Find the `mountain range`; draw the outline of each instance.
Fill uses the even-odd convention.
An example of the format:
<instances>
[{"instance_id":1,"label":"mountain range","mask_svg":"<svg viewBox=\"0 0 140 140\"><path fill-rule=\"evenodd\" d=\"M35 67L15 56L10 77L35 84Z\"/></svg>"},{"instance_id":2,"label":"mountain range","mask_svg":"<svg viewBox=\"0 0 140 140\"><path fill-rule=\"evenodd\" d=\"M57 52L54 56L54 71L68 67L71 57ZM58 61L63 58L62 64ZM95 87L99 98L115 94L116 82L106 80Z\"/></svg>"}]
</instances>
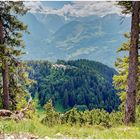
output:
<instances>
[{"instance_id":1,"label":"mountain range","mask_svg":"<svg viewBox=\"0 0 140 140\"><path fill-rule=\"evenodd\" d=\"M121 56L123 54L117 54L116 51L125 40L123 34L130 31L130 17L123 17L117 14L109 14L105 16L101 17L96 15L84 17L71 17L69 20L63 17L55 14L50 14L32 13L28 12L26 16L22 17L22 20L28 25L28 29L30 33L29 35L24 35L24 39L26 44L26 50L27 54L23 56L23 60L44 60L55 61L59 59L69 60L82 59L87 59L101 62L111 67L114 67L114 63L117 56Z\"/></svg>"}]
</instances>

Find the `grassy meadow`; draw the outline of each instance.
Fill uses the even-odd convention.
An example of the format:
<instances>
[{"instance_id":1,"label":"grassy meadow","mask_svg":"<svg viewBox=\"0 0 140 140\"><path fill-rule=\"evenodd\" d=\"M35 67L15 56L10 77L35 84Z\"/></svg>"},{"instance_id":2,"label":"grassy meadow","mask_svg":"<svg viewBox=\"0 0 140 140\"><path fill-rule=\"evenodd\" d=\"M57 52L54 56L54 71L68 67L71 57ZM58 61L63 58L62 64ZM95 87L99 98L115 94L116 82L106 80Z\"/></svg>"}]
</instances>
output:
<instances>
[{"instance_id":1,"label":"grassy meadow","mask_svg":"<svg viewBox=\"0 0 140 140\"><path fill-rule=\"evenodd\" d=\"M81 126L83 127L76 125L72 126L68 125L56 125L52 127L48 127L40 123L40 121L35 118L31 120L23 120L18 122L11 120L6 120L0 121L0 132L3 133L12 134L25 133L26 136L26 133L34 134L40 138L47 138L45 137L52 138L83 138L110 139L133 139L139 139L140 137L140 125L124 126L115 126L110 128L106 128L102 126L97 125L93 126Z\"/></svg>"}]
</instances>

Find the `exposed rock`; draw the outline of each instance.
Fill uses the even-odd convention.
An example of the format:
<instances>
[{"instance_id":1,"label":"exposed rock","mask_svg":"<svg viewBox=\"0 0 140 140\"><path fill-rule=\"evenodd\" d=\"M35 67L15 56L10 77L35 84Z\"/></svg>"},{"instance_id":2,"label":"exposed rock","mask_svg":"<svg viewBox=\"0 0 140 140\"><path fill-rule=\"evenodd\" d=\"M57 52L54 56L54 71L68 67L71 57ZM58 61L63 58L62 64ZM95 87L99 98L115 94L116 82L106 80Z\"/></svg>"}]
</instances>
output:
<instances>
[{"instance_id":1,"label":"exposed rock","mask_svg":"<svg viewBox=\"0 0 140 140\"><path fill-rule=\"evenodd\" d=\"M58 132L55 136L58 138L63 138L64 137L63 134L59 133Z\"/></svg>"},{"instance_id":2,"label":"exposed rock","mask_svg":"<svg viewBox=\"0 0 140 140\"><path fill-rule=\"evenodd\" d=\"M52 139L50 137L46 136L44 138L45 140L50 139Z\"/></svg>"},{"instance_id":3,"label":"exposed rock","mask_svg":"<svg viewBox=\"0 0 140 140\"><path fill-rule=\"evenodd\" d=\"M4 116L10 117L13 113L9 110L1 109L0 112L0 117L6 117Z\"/></svg>"},{"instance_id":4,"label":"exposed rock","mask_svg":"<svg viewBox=\"0 0 140 140\"><path fill-rule=\"evenodd\" d=\"M27 133L23 134L25 133L21 133L19 134L0 134L0 139L4 139L2 140L7 139L20 139L24 140L33 139L38 139L39 137L32 134Z\"/></svg>"}]
</instances>

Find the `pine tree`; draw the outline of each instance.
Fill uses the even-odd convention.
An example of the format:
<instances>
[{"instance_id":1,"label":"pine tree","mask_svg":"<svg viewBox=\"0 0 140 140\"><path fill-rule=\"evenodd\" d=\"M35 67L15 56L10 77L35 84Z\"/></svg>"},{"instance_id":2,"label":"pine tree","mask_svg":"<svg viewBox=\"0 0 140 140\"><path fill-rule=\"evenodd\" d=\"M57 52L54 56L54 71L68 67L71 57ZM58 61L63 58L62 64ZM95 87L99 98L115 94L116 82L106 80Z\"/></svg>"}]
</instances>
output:
<instances>
[{"instance_id":1,"label":"pine tree","mask_svg":"<svg viewBox=\"0 0 140 140\"><path fill-rule=\"evenodd\" d=\"M68 92L69 91L65 90L63 100L63 104L64 108L68 108L69 106L69 97Z\"/></svg>"},{"instance_id":2,"label":"pine tree","mask_svg":"<svg viewBox=\"0 0 140 140\"><path fill-rule=\"evenodd\" d=\"M120 97L122 103L121 104L121 109L124 110L125 103L126 99L127 86L128 80L128 59L129 61L128 53L130 49L130 34L126 33L125 32L124 37L129 40L128 41L122 44L122 46L116 51L119 53L123 52L125 55L123 57L117 58L116 62L115 63L115 67L116 67L118 71L118 75L117 73L113 78L113 83L115 87L118 91L118 93ZM140 75L138 75L138 81L137 92L138 90L137 97L137 104L139 104L140 98ZM140 64L138 68L138 73L140 73ZM139 58L139 65L140 63L140 56Z\"/></svg>"},{"instance_id":3,"label":"pine tree","mask_svg":"<svg viewBox=\"0 0 140 140\"><path fill-rule=\"evenodd\" d=\"M3 108L8 110L10 106L10 102L11 100L13 105L15 101L16 93L21 94L21 90L22 92L26 92L24 87L27 83L27 79L25 80L25 76L27 78L27 77L25 73L26 66L20 61L19 57L23 54L24 54L23 49L25 46L22 39L22 32L27 32L27 25L26 25L18 19L18 16L23 16L21 15L27 14L26 13L28 9L25 8L24 3L20 1L16 2L10 1L6 1L2 2L1 0L0 5L0 64L0 68L2 72L2 84L3 104Z\"/></svg>"},{"instance_id":4,"label":"pine tree","mask_svg":"<svg viewBox=\"0 0 140 140\"><path fill-rule=\"evenodd\" d=\"M140 2L132 2L132 17L131 34L131 39L129 55L129 61L128 78L128 88L126 101L125 112L125 116L124 120L125 124L127 124L131 122L135 122L135 117L136 105L136 101L137 85L137 79L138 63L138 49L139 33L139 16L140 6Z\"/></svg>"},{"instance_id":5,"label":"pine tree","mask_svg":"<svg viewBox=\"0 0 140 140\"><path fill-rule=\"evenodd\" d=\"M133 2L119 2L119 5L123 6L124 8L123 12L125 13L132 12L132 16L131 31L131 39L130 44L129 57L129 61L128 74L127 93L125 109L125 116L124 120L125 124L129 124L131 122L135 122L136 103L137 83L138 65L138 50L139 32L139 18L140 6L140 2L136 1L131 1Z\"/></svg>"},{"instance_id":6,"label":"pine tree","mask_svg":"<svg viewBox=\"0 0 140 140\"><path fill-rule=\"evenodd\" d=\"M125 32L124 37L128 39L128 41L122 44L122 46L117 50L118 54L120 52L122 52L126 54L122 57L121 58L117 58L117 59L115 63L115 67L116 67L118 71L118 75L117 73L113 78L113 83L115 87L119 92L118 93L120 97L122 104L121 103L121 108L124 109L124 107L126 99L127 84L128 80L127 82L128 78L128 54L130 47L130 38L129 34L126 33Z\"/></svg>"},{"instance_id":7,"label":"pine tree","mask_svg":"<svg viewBox=\"0 0 140 140\"><path fill-rule=\"evenodd\" d=\"M56 124L59 124L60 122L60 114L55 111L52 103L52 100L49 100L44 106L45 111L46 109L46 114L44 118L43 118L41 122L46 125L48 126L52 126Z\"/></svg>"}]
</instances>

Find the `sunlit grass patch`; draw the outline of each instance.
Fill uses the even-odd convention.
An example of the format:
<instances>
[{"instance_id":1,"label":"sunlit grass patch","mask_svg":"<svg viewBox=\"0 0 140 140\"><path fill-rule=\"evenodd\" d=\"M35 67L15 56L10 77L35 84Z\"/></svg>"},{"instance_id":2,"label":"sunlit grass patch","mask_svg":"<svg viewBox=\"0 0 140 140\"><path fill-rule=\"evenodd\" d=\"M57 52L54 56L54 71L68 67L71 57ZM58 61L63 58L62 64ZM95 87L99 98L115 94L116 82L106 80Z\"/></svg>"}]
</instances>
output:
<instances>
[{"instance_id":1,"label":"sunlit grass patch","mask_svg":"<svg viewBox=\"0 0 140 140\"><path fill-rule=\"evenodd\" d=\"M122 138L127 139L136 139L140 138L140 127L136 126L138 125L132 126L120 126L116 127L106 128L102 126L94 125L96 126L84 126L74 125L74 126L63 124L65 125L56 125L52 127L48 127L40 123L40 121L36 118L32 119L34 120L25 120L17 122L16 122L12 120L5 120L7 121L1 120L0 123L0 132L3 133L13 134L24 133L30 133L40 137L40 138L47 137L45 136L52 138L91 138L110 139L118 139Z\"/></svg>"}]
</instances>

